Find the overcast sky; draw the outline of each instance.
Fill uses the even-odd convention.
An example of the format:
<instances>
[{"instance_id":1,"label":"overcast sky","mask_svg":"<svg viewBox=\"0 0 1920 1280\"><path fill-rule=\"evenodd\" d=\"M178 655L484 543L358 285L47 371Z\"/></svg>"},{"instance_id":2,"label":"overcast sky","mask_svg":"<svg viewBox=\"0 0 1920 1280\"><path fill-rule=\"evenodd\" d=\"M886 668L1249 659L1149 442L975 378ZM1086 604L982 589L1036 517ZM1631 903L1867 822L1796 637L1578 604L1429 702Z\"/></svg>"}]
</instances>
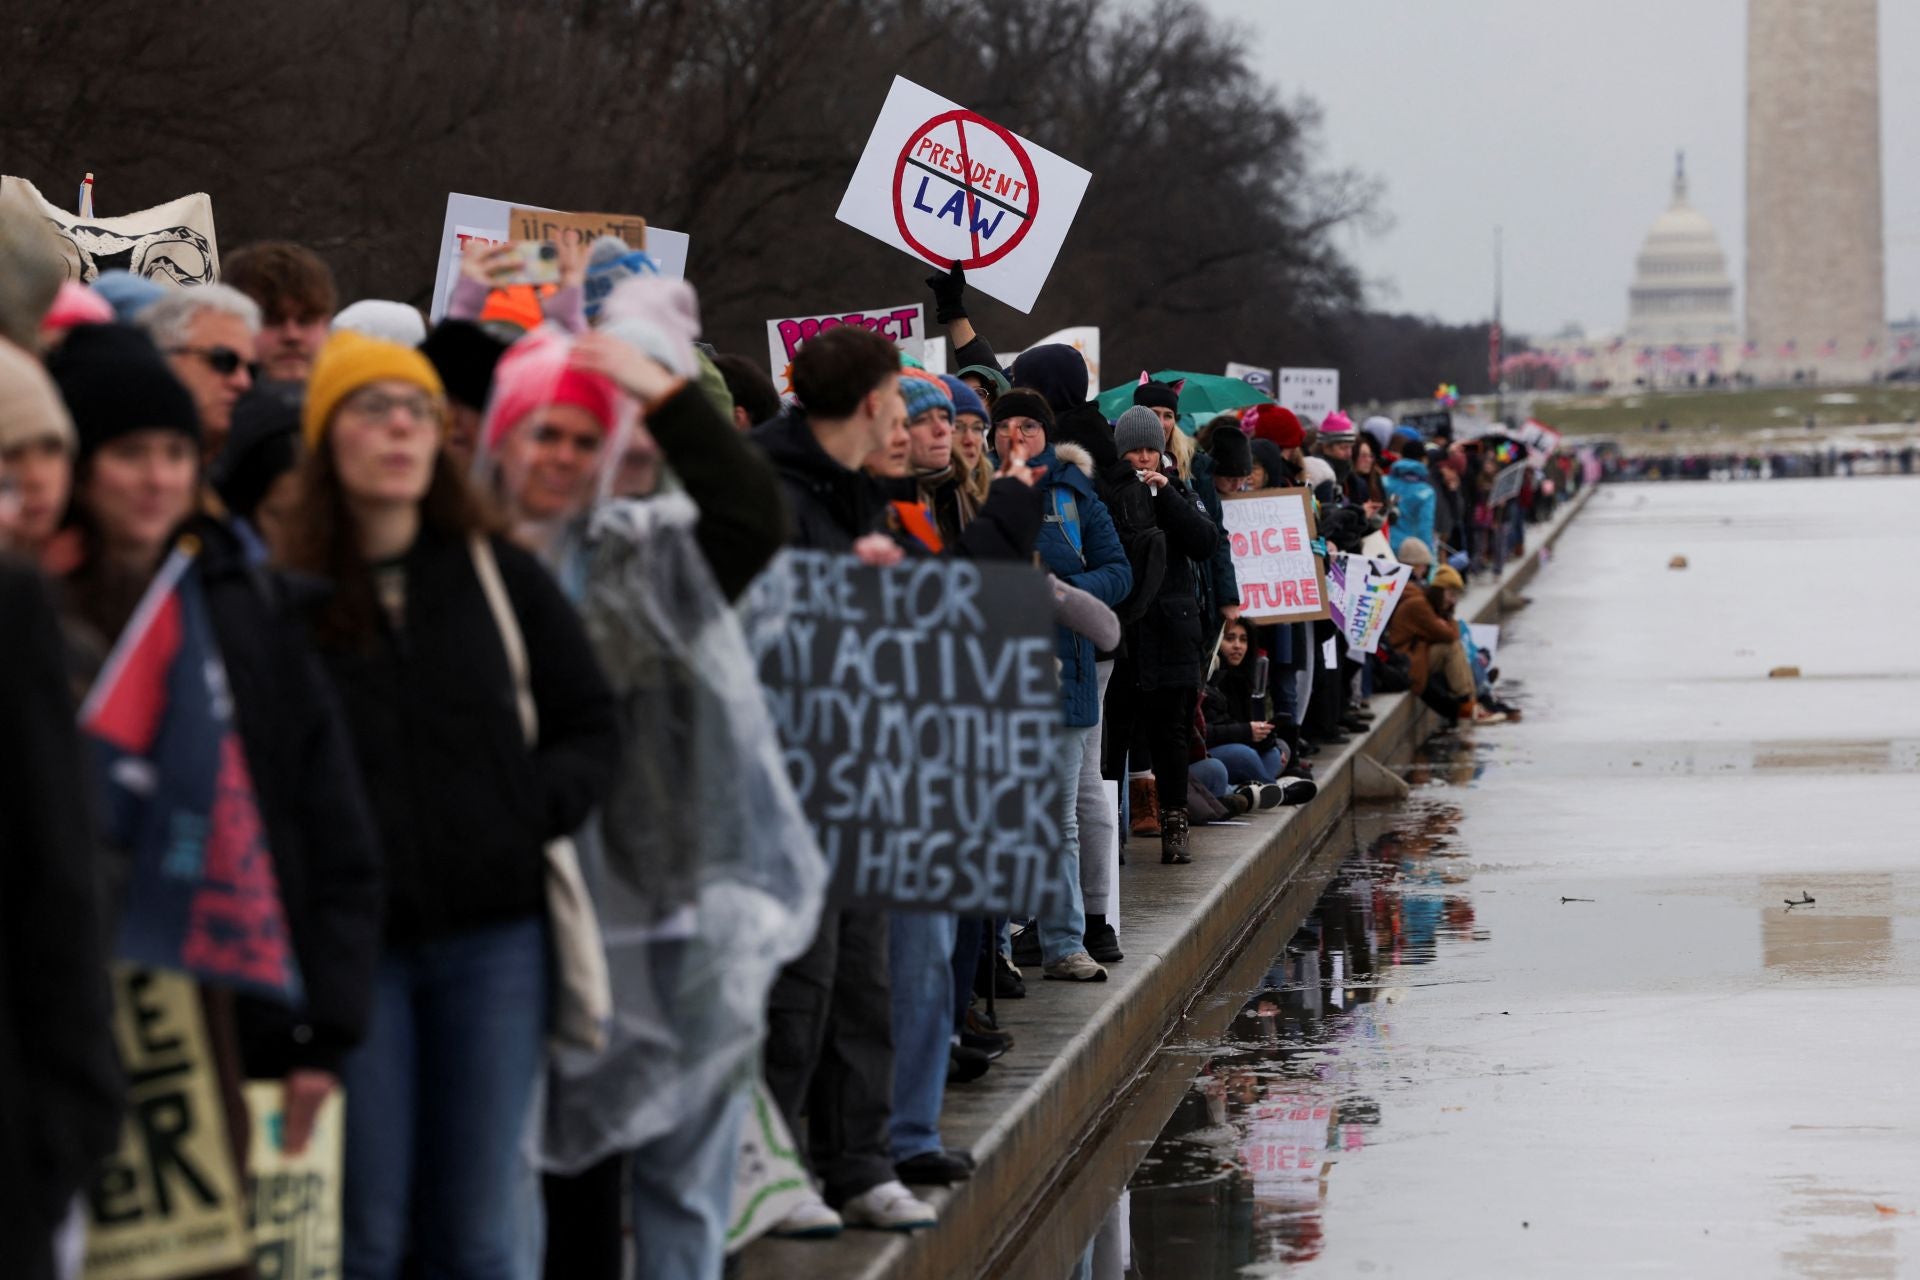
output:
<instances>
[{"instance_id":1,"label":"overcast sky","mask_svg":"<svg viewBox=\"0 0 1920 1280\"><path fill-rule=\"evenodd\" d=\"M1743 305L1745 0L1613 0L1581 4L1517 0L1204 0L1251 36L1255 65L1286 95L1306 94L1323 109L1323 163L1359 168L1384 180L1392 230L1349 244L1380 306L1458 321L1486 318L1492 310L1492 227L1506 229L1506 325L1515 332L1544 337L1571 320L1598 334L1623 327L1634 256L1650 224L1669 203L1674 150L1685 148L1692 201L1718 228ZM1882 0L1880 45L1889 314L1898 318L1920 309L1920 153L1912 135L1920 123L1920 77L1894 72L1920 50L1920 2Z\"/></svg>"}]
</instances>

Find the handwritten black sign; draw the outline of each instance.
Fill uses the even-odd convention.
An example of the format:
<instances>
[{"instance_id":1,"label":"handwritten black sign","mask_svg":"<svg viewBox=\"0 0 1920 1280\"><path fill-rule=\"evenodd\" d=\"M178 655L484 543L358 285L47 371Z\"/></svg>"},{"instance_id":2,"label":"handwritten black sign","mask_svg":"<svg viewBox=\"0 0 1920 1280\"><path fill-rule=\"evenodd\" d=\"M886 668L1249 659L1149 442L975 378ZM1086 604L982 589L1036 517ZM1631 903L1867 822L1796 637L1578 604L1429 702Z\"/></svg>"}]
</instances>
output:
<instances>
[{"instance_id":1,"label":"handwritten black sign","mask_svg":"<svg viewBox=\"0 0 1920 1280\"><path fill-rule=\"evenodd\" d=\"M883 570L825 552L785 552L755 586L746 607L758 667L791 777L833 872L829 893L836 902L979 914L1031 914L1058 903L1066 891L1061 864L1061 791L1055 770L1061 715L1050 590L1043 576L1029 567L960 560L911 560Z\"/></svg>"}]
</instances>

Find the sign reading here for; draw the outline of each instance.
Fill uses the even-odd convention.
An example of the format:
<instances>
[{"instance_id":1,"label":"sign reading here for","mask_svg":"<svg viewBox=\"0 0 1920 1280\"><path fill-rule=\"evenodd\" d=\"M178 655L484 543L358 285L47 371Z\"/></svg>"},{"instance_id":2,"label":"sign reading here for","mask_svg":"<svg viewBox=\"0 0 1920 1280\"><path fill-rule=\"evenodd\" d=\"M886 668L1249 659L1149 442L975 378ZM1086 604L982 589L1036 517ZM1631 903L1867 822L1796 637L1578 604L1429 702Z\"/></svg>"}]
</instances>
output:
<instances>
[{"instance_id":1,"label":"sign reading here for","mask_svg":"<svg viewBox=\"0 0 1920 1280\"><path fill-rule=\"evenodd\" d=\"M939 268L959 260L967 270L969 283L1021 311L1030 312L1070 227L1091 174L999 125L897 76L835 217Z\"/></svg>"},{"instance_id":2,"label":"sign reading here for","mask_svg":"<svg viewBox=\"0 0 1920 1280\"><path fill-rule=\"evenodd\" d=\"M780 733L789 773L831 869L830 893L835 902L978 915L1036 913L1063 902L1061 802L1053 764L1061 718L1050 592L1043 577L1028 567L961 560L910 560L887 569L864 566L850 556L788 551L756 583L743 607L749 617L776 618L778 626L751 626L763 689Z\"/></svg>"},{"instance_id":3,"label":"sign reading here for","mask_svg":"<svg viewBox=\"0 0 1920 1280\"><path fill-rule=\"evenodd\" d=\"M1228 535L1241 593L1242 616L1254 622L1298 622L1330 617L1324 568L1311 549L1315 535L1308 492L1303 489L1277 489L1227 497L1223 503L1224 532Z\"/></svg>"}]
</instances>

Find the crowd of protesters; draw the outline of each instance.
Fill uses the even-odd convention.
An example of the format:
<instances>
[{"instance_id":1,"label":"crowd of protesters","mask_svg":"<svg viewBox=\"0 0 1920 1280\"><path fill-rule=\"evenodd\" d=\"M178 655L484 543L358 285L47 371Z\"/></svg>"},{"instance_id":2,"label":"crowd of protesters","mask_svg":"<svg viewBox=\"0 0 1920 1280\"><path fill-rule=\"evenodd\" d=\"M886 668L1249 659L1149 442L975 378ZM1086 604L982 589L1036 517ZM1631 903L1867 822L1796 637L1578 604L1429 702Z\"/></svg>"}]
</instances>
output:
<instances>
[{"instance_id":1,"label":"crowd of protesters","mask_svg":"<svg viewBox=\"0 0 1920 1280\"><path fill-rule=\"evenodd\" d=\"M802 1147L814 1187L775 1230L791 1237L933 1226L936 1211L914 1188L966 1180L974 1162L941 1137L942 1098L1014 1051L1026 978L1102 982L1125 955L1108 915L1111 842L1177 866L1205 855L1191 828L1304 803L1314 795L1314 756L1368 727L1372 692L1407 688L1456 721L1494 723L1511 712L1455 609L1466 580L1518 550L1489 495L1513 448L1335 412L1313 430L1277 404L1209 416L1182 412L1181 389L1144 378L1113 422L1091 401L1086 362L1064 345L1028 349L1006 369L969 320L960 269L929 279L958 374L928 374L871 331L833 328L799 350L785 399L753 362L702 345L695 292L619 241L562 244L557 288L501 284L515 254L475 241L439 324L394 301L340 302L325 262L292 243L255 243L227 256L221 284L178 290L115 271L72 284L31 215L0 211L0 714L9 761L0 802L0 1015L8 1019L0 1178L9 1205L0 1275L44 1276L92 1166L117 1145L124 1096L110 1026L109 959L130 855L96 801L74 718L168 564L190 547L301 977L294 1004L205 990L207 1025L232 1051L222 1078L284 1081L287 1148L297 1150L329 1095L346 1091L344 1275L616 1278L630 1235L644 1275L717 1276L725 1258L735 1158L756 1072ZM605 1064L569 1054L553 887L559 842L596 907L645 919L645 965L611 971L616 1007L646 1006L659 1043L699 1035L675 985L706 929L686 849L640 834L724 821L686 808L697 753L653 732L637 700L709 660L683 636L620 629L620 593L656 589L713 626L784 546L842 552L879 566L926 555L1036 564L1052 581L1063 730L1057 760L1067 894L1049 914L1019 922L826 904L761 988L754 1052L639 1120ZM1334 624L1243 620L1221 499L1280 486L1310 490L1325 550L1399 559L1415 572L1380 655L1353 663ZM581 1125L601 1129L544 1162L538 1129ZM1554 478L1542 472L1512 509L1545 514Z\"/></svg>"},{"instance_id":2,"label":"crowd of protesters","mask_svg":"<svg viewBox=\"0 0 1920 1280\"><path fill-rule=\"evenodd\" d=\"M1609 455L1603 462L1603 477L1614 482L1684 480L1749 480L1914 474L1917 448L1909 443L1896 446L1837 446L1791 450L1730 450L1669 455L1635 456Z\"/></svg>"}]
</instances>

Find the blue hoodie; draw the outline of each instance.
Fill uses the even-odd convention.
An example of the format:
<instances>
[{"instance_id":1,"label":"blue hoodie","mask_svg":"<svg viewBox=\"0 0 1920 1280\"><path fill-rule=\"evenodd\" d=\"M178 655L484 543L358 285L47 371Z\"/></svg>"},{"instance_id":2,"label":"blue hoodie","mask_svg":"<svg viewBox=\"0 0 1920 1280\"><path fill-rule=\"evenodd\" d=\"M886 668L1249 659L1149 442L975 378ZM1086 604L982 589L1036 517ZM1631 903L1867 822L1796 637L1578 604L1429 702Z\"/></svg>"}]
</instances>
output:
<instances>
[{"instance_id":1,"label":"blue hoodie","mask_svg":"<svg viewBox=\"0 0 1920 1280\"><path fill-rule=\"evenodd\" d=\"M1418 538L1431 549L1434 545L1435 509L1436 497L1426 465L1422 461L1403 459L1393 465L1383 482L1388 495L1396 501L1399 514L1393 522L1393 542L1396 553L1401 542L1410 537Z\"/></svg>"},{"instance_id":2,"label":"blue hoodie","mask_svg":"<svg viewBox=\"0 0 1920 1280\"><path fill-rule=\"evenodd\" d=\"M1106 508L1097 495L1092 481L1078 466L1061 460L1050 446L1028 460L1047 469L1038 486L1043 490L1044 525L1035 548L1047 570L1060 580L1091 594L1112 608L1124 600L1133 587L1131 565ZM1062 703L1066 727L1083 728L1098 724L1101 712L1096 666L1097 656L1092 641L1064 627L1058 627L1056 649L1061 665ZM1080 548L1076 550L1064 517L1070 506L1077 514Z\"/></svg>"}]
</instances>

